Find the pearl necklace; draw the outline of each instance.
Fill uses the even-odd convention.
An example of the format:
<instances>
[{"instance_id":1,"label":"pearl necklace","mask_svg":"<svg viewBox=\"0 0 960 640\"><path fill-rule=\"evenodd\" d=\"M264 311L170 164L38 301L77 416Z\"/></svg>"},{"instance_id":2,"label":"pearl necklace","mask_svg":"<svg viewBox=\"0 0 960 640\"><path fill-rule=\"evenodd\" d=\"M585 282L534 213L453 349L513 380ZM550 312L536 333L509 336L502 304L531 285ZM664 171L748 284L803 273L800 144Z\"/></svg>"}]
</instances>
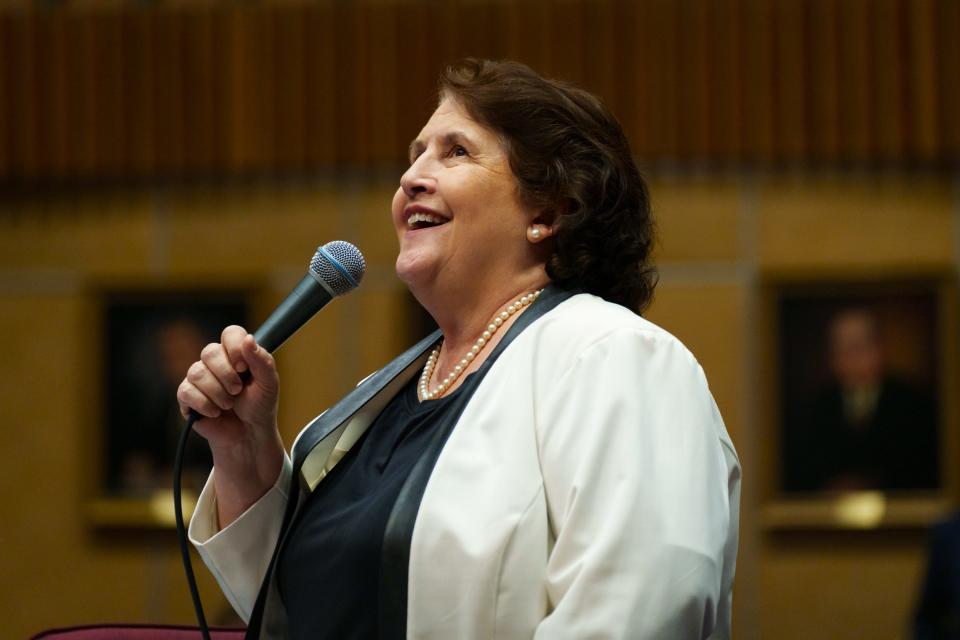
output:
<instances>
[{"instance_id":1,"label":"pearl necklace","mask_svg":"<svg viewBox=\"0 0 960 640\"><path fill-rule=\"evenodd\" d=\"M508 319L535 301L543 290L541 289L523 296L511 304L494 318L483 333L456 366L452 372L432 391L428 390L428 385L435 369L442 346L442 342L435 347L428 358L418 383L418 394L420 401L431 400L441 397L454 383L490 340L491 338Z\"/></svg>"}]
</instances>

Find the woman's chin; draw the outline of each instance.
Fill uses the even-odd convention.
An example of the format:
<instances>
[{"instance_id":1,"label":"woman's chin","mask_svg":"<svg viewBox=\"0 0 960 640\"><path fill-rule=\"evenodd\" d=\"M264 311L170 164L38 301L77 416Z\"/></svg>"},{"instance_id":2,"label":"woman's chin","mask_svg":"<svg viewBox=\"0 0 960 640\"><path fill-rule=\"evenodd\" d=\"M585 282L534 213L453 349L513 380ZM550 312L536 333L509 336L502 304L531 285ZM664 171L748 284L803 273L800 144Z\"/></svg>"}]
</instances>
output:
<instances>
[{"instance_id":1,"label":"woman's chin","mask_svg":"<svg viewBox=\"0 0 960 640\"><path fill-rule=\"evenodd\" d=\"M395 267L396 273L400 280L407 284L409 288L413 289L424 286L432 279L433 270L431 261L421 254L414 254L401 252L397 259Z\"/></svg>"}]
</instances>

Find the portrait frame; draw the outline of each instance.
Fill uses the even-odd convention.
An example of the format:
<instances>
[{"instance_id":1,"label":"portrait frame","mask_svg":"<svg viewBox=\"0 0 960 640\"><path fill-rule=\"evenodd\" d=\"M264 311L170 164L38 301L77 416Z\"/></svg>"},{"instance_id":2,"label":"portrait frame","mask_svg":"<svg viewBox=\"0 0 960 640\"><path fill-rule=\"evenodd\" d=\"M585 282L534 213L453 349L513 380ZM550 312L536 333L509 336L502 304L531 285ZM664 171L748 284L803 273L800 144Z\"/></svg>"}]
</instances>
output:
<instances>
[{"instance_id":1,"label":"portrait frame","mask_svg":"<svg viewBox=\"0 0 960 640\"><path fill-rule=\"evenodd\" d=\"M251 292L245 288L224 286L169 285L153 287L141 284L136 286L108 285L97 292L96 314L99 330L94 349L97 361L98 409L95 421L96 441L90 458L96 462L95 477L88 479L91 489L85 508L86 519L95 527L110 529L171 529L175 526L172 490L173 455L184 423L176 405L176 389L190 364L198 359L203 345L218 340L222 329L231 324L246 326L251 314ZM211 466L209 452L196 434L189 440L185 457L182 500L185 517L189 517Z\"/></svg>"},{"instance_id":2,"label":"portrait frame","mask_svg":"<svg viewBox=\"0 0 960 640\"><path fill-rule=\"evenodd\" d=\"M957 434L958 410L956 394L949 393L958 384L957 296L956 277L949 271L926 272L769 274L762 279L759 311L758 411L761 427L762 523L770 530L907 529L923 528L950 511L958 496L960 439ZM814 469L825 469L834 450L797 447L796 434L807 428L818 434L834 422L820 411L832 387L840 388L836 348L837 323L864 324L864 318L873 318L868 326L875 326L879 342L894 345L884 349L883 366L929 399L934 433L927 438L897 438L935 461L940 471L933 483L929 477L902 475L861 484L835 480L845 475L799 474L805 456ZM846 437L813 442L829 442L839 451ZM908 415L926 416L931 414L917 411ZM891 407L888 400L876 406Z\"/></svg>"}]
</instances>

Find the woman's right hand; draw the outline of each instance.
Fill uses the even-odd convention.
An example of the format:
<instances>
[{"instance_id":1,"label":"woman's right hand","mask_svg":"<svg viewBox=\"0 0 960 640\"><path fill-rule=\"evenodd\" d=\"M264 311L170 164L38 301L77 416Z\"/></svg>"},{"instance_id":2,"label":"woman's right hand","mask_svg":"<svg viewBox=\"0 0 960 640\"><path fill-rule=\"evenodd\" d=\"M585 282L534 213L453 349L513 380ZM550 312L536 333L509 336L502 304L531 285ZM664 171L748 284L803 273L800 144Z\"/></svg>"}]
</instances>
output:
<instances>
[{"instance_id":1,"label":"woman's right hand","mask_svg":"<svg viewBox=\"0 0 960 640\"><path fill-rule=\"evenodd\" d=\"M194 425L194 430L208 441L214 461L214 478L220 526L225 527L254 503L273 486L282 469L284 453L277 425L279 382L273 356L257 344L253 336L241 327L233 325L223 330L220 343L209 343L202 351L200 360L192 364L176 393L181 413L186 417L192 409L202 416ZM241 373L250 371L250 377L246 384L241 380Z\"/></svg>"}]
</instances>

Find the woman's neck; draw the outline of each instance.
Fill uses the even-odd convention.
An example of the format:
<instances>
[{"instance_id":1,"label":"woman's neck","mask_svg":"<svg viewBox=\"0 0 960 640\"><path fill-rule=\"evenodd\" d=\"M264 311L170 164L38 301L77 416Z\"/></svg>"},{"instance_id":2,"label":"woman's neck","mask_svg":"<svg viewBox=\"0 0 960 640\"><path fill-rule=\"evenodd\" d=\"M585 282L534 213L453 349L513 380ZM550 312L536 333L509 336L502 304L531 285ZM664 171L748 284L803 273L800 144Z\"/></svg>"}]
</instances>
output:
<instances>
[{"instance_id":1,"label":"woman's neck","mask_svg":"<svg viewBox=\"0 0 960 640\"><path fill-rule=\"evenodd\" d=\"M494 321L499 316L524 295L530 293L538 288L531 287L511 292L508 297L498 299L497 303L480 307L469 317L462 318L460 324L448 325L448 329L441 326L444 336L443 350L437 368L444 371L449 360L458 360L475 345L477 341ZM518 314L514 313L508 315L493 333L494 337L483 348L483 352L488 352L492 346L493 339L502 336L508 325L512 324Z\"/></svg>"},{"instance_id":2,"label":"woman's neck","mask_svg":"<svg viewBox=\"0 0 960 640\"><path fill-rule=\"evenodd\" d=\"M497 317L504 313L524 296L544 287L550 281L544 272L513 281L510 287L502 287L488 291L467 291L461 288L456 295L427 297L416 296L437 323L444 335L443 345L429 385L432 389L451 373L484 334ZM515 312L508 315L496 329L461 374L456 382L447 392L458 386L464 377L479 367L520 314L521 309L515 307Z\"/></svg>"}]
</instances>

